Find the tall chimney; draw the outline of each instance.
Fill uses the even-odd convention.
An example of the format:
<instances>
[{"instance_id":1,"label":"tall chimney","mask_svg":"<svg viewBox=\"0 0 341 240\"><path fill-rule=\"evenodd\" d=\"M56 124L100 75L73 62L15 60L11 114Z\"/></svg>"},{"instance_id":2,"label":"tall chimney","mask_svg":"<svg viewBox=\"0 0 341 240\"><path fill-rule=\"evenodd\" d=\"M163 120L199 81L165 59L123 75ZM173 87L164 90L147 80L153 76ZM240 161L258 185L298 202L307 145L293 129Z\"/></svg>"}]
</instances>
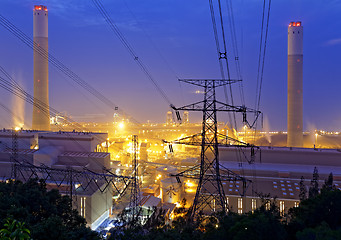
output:
<instances>
[{"instance_id":1,"label":"tall chimney","mask_svg":"<svg viewBox=\"0 0 341 240\"><path fill-rule=\"evenodd\" d=\"M287 142L287 147L303 147L303 28L301 22L290 22L288 29L288 103Z\"/></svg>"},{"instance_id":2,"label":"tall chimney","mask_svg":"<svg viewBox=\"0 0 341 240\"><path fill-rule=\"evenodd\" d=\"M38 53L34 50L34 99L35 97L33 108L32 125L32 129L37 130L50 130L49 102L48 91L48 59L43 57ZM35 5L33 12L33 40L39 47L43 49L43 54L48 54L48 11L46 6L40 5Z\"/></svg>"}]
</instances>

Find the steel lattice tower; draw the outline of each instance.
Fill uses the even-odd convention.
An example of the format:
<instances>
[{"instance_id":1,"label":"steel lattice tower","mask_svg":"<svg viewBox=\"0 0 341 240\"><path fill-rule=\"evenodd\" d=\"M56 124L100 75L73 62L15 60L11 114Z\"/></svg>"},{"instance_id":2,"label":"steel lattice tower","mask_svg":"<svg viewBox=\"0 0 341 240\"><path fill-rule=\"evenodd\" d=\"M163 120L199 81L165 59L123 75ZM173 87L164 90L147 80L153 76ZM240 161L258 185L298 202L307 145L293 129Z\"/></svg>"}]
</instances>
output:
<instances>
[{"instance_id":1,"label":"steel lattice tower","mask_svg":"<svg viewBox=\"0 0 341 240\"><path fill-rule=\"evenodd\" d=\"M132 163L133 175L131 181L131 192L130 199L129 208L131 212L132 218L131 220L134 222L137 220L139 214L140 208L139 209L140 203L140 193L138 175L138 136L133 134L132 139Z\"/></svg>"},{"instance_id":2,"label":"steel lattice tower","mask_svg":"<svg viewBox=\"0 0 341 240\"><path fill-rule=\"evenodd\" d=\"M234 173L227 169L220 169L218 146L229 146L228 141L234 140L230 138L222 136L217 131L217 111L228 112L239 112L243 113L243 118L246 118L246 112L251 112L259 114L258 112L247 108L244 106L239 107L230 105L217 101L215 89L219 87L237 82L240 80L196 79L180 79L179 81L199 86L204 88L204 100L199 102L188 105L178 108L171 106L174 110L199 111L203 113L203 117L201 137L201 161L200 166L199 181L195 197L191 211L191 218L194 219L200 212L205 213L212 212L226 212L228 206L227 205L222 183L222 177L221 172L223 172L223 180L242 180L245 185L248 180ZM196 135L175 141L175 143L195 145L198 145L198 134ZM195 176L195 167L182 173L178 174L178 176L193 177ZM251 145L245 144L246 145L241 144L240 146L247 147L252 147ZM225 143L221 143L222 138Z\"/></svg>"},{"instance_id":3,"label":"steel lattice tower","mask_svg":"<svg viewBox=\"0 0 341 240\"><path fill-rule=\"evenodd\" d=\"M200 211L205 210L206 206L212 207L211 203L213 203L214 211L218 205L218 210L225 212L226 210L226 201L224 192L221 181L219 167L217 132L216 100L215 93L215 81L205 81L203 85L204 89L204 105L202 110L203 114L202 131L202 143L201 156L200 177L198 186L193 205L192 216Z\"/></svg>"},{"instance_id":4,"label":"steel lattice tower","mask_svg":"<svg viewBox=\"0 0 341 240\"><path fill-rule=\"evenodd\" d=\"M12 151L11 155L12 167L12 174L11 174L13 179L16 179L17 177L17 175L16 166L15 166L18 161L18 134L17 130L13 129L12 132Z\"/></svg>"}]
</instances>

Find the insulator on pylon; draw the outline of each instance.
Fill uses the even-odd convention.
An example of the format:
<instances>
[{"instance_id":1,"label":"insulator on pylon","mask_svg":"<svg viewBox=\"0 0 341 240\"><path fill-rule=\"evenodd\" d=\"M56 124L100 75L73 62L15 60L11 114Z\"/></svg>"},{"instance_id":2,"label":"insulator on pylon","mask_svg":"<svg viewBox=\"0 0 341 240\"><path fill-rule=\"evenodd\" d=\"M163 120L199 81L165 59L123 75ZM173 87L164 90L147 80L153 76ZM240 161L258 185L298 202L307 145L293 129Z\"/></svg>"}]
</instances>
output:
<instances>
[{"instance_id":1,"label":"insulator on pylon","mask_svg":"<svg viewBox=\"0 0 341 240\"><path fill-rule=\"evenodd\" d=\"M253 145L251 148L251 162L252 164L255 160L255 151Z\"/></svg>"},{"instance_id":2,"label":"insulator on pylon","mask_svg":"<svg viewBox=\"0 0 341 240\"><path fill-rule=\"evenodd\" d=\"M244 112L242 113L243 117L243 123L246 124L247 122L246 112Z\"/></svg>"},{"instance_id":3,"label":"insulator on pylon","mask_svg":"<svg viewBox=\"0 0 341 240\"><path fill-rule=\"evenodd\" d=\"M177 120L181 122L181 117L179 111L176 111Z\"/></svg>"},{"instance_id":4,"label":"insulator on pylon","mask_svg":"<svg viewBox=\"0 0 341 240\"><path fill-rule=\"evenodd\" d=\"M176 179L178 183L181 183L180 177L178 176L176 176Z\"/></svg>"},{"instance_id":5,"label":"insulator on pylon","mask_svg":"<svg viewBox=\"0 0 341 240\"><path fill-rule=\"evenodd\" d=\"M261 149L259 149L259 156L260 164L262 160Z\"/></svg>"},{"instance_id":6,"label":"insulator on pylon","mask_svg":"<svg viewBox=\"0 0 341 240\"><path fill-rule=\"evenodd\" d=\"M169 144L169 149L170 153L173 153L173 148L171 144Z\"/></svg>"}]
</instances>

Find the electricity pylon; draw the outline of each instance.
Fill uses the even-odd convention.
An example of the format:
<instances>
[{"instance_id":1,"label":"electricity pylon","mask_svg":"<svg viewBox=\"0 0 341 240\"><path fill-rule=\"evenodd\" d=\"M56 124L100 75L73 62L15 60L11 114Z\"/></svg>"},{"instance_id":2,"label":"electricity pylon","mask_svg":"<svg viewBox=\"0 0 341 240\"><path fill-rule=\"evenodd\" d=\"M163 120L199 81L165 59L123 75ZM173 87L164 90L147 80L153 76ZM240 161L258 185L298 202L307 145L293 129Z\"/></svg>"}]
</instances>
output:
<instances>
[{"instance_id":1,"label":"electricity pylon","mask_svg":"<svg viewBox=\"0 0 341 240\"><path fill-rule=\"evenodd\" d=\"M131 221L134 223L138 220L138 218L140 210L140 192L138 174L138 136L133 134L132 139L132 167L133 173L131 181L131 191L129 207L132 217Z\"/></svg>"},{"instance_id":2,"label":"electricity pylon","mask_svg":"<svg viewBox=\"0 0 341 240\"><path fill-rule=\"evenodd\" d=\"M243 188L250 181L225 168L221 169L219 162L219 155L218 146L228 146L235 145L243 147L253 147L253 146L228 137L218 133L217 128L217 112L239 112L243 114L243 120L246 119L246 113L251 112L259 115L260 112L241 106L233 106L216 100L216 95L215 88L238 82L239 80L200 79L179 79L179 81L205 88L204 89L204 100L178 108L171 106L176 111L182 110L191 111L199 111L203 113L202 130L201 134L197 134L186 138L175 141L175 143L180 143L194 145L201 145L201 159L200 166L192 168L177 175L180 176L197 178L198 176L199 181L195 197L191 210L191 218L195 219L200 212L204 213L221 211L225 213L228 208L224 191L222 181L232 180L234 181L239 180L243 182ZM200 169L198 175L198 167Z\"/></svg>"}]
</instances>

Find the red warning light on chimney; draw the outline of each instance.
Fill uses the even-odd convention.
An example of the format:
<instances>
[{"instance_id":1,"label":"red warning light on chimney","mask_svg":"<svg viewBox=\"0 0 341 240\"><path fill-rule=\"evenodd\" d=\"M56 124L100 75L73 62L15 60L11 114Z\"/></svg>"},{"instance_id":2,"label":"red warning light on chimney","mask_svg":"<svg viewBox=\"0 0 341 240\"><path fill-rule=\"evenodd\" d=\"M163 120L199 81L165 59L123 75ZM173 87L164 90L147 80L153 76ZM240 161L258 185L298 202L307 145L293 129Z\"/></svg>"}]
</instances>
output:
<instances>
[{"instance_id":1,"label":"red warning light on chimney","mask_svg":"<svg viewBox=\"0 0 341 240\"><path fill-rule=\"evenodd\" d=\"M36 10L41 10L48 11L46 6L43 6L39 5L41 6L38 5L33 8Z\"/></svg>"},{"instance_id":2,"label":"red warning light on chimney","mask_svg":"<svg viewBox=\"0 0 341 240\"><path fill-rule=\"evenodd\" d=\"M292 26L297 27L301 26L301 22L290 22L289 27L294 27Z\"/></svg>"}]
</instances>

